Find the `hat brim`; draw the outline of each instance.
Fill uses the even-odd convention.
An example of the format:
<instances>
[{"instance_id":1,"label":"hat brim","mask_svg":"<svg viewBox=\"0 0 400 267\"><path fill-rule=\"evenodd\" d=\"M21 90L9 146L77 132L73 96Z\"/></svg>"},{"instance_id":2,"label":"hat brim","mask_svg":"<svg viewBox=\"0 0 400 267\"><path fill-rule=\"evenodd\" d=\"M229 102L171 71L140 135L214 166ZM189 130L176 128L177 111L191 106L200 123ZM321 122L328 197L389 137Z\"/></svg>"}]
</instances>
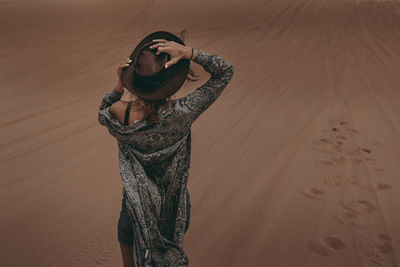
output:
<instances>
[{"instance_id":1,"label":"hat brim","mask_svg":"<svg viewBox=\"0 0 400 267\"><path fill-rule=\"evenodd\" d=\"M133 74L134 70L134 64L130 64L129 66L122 69L120 79L123 86L128 90L134 94L146 99L151 100L161 100L166 98L176 93L181 87L185 81L187 75L189 71L190 64L190 60L186 59L182 59L175 63L174 67L176 70L175 74L164 84L162 86L155 88L141 88L136 85L135 86ZM171 33L164 31L158 31L150 34L145 37L135 48L131 54L129 58L133 60L139 52L141 47L145 44L152 41L154 39L164 39L170 41L174 41L182 45L185 45L183 41L175 35Z\"/></svg>"}]
</instances>

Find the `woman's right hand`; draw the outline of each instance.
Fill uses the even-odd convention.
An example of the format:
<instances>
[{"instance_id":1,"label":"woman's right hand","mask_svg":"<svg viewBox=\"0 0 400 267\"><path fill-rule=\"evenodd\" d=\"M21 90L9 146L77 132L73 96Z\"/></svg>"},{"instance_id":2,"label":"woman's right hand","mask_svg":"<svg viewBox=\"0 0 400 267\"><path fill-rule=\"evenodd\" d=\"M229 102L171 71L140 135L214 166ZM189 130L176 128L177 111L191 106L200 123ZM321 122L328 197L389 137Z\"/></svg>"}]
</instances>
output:
<instances>
[{"instance_id":1,"label":"woman's right hand","mask_svg":"<svg viewBox=\"0 0 400 267\"><path fill-rule=\"evenodd\" d=\"M171 59L165 63L165 68L167 68L172 65L176 63L181 59L191 59L192 48L190 47L179 44L174 41L170 41L163 39L155 39L152 41L156 42L160 42L149 47L152 49L157 48L156 56L162 52L167 52L171 57ZM197 52L194 48L192 59L195 58Z\"/></svg>"},{"instance_id":2,"label":"woman's right hand","mask_svg":"<svg viewBox=\"0 0 400 267\"><path fill-rule=\"evenodd\" d=\"M123 86L120 79L122 71L123 68L128 67L131 62L132 64L132 60L130 58L126 58L118 67L117 72L118 79L117 83L116 88L118 92L122 92L124 87Z\"/></svg>"},{"instance_id":3,"label":"woman's right hand","mask_svg":"<svg viewBox=\"0 0 400 267\"><path fill-rule=\"evenodd\" d=\"M126 58L118 67L117 72L118 79L120 82L120 78L122 71L123 68L128 67L131 62L132 64L132 60L130 58Z\"/></svg>"}]
</instances>

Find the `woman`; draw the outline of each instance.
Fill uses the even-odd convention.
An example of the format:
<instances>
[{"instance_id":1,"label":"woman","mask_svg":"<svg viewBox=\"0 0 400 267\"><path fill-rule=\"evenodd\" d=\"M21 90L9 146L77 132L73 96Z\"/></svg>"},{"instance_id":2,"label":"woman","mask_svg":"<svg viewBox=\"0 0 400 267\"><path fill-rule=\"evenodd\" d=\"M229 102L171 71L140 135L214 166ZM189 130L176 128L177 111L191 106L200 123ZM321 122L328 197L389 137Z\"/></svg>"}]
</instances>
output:
<instances>
[{"instance_id":1,"label":"woman","mask_svg":"<svg viewBox=\"0 0 400 267\"><path fill-rule=\"evenodd\" d=\"M159 31L146 36L139 44L128 59L119 66L117 85L102 100L98 116L100 124L106 126L110 134L117 139L119 150L119 164L123 190L122 208L118 225L118 239L120 243L124 266L188 266L189 259L183 249L183 238L188 228L190 212L189 194L187 190L187 180L189 175L191 140L191 125L219 96L230 81L234 73L234 67L220 56L209 54L203 51L186 46L181 39L170 33L163 31ZM173 94L178 91L187 77L187 73L193 74L189 68L190 61L200 64L211 76L208 81L184 97L177 99L172 98ZM120 101L125 88L136 97L135 101Z\"/></svg>"}]
</instances>

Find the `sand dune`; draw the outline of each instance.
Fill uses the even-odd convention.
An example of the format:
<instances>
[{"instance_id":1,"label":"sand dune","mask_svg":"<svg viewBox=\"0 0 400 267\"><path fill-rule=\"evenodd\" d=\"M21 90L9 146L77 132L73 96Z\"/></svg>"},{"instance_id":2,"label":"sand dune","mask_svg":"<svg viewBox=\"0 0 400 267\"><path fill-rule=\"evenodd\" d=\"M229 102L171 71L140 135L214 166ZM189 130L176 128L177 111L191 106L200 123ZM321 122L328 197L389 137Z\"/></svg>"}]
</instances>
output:
<instances>
[{"instance_id":1,"label":"sand dune","mask_svg":"<svg viewBox=\"0 0 400 267\"><path fill-rule=\"evenodd\" d=\"M122 266L117 237L117 223L121 202L121 184L117 162L117 143L97 121L97 112L102 96L116 85L116 67L146 34L158 30L167 30L178 34L184 27L189 33L188 45L225 58L236 67L235 77L216 103L194 123L192 133L192 155L189 185L192 203L191 224L184 240L191 266L351 267L360 266L399 266L400 262L400 163L400 3L396 1L293 1L158 1L107 0L30 1L0 1L1 151L0 208L0 266ZM186 84L177 96L182 96L203 83L209 76L194 62L193 67L201 77L200 82Z\"/></svg>"}]
</instances>

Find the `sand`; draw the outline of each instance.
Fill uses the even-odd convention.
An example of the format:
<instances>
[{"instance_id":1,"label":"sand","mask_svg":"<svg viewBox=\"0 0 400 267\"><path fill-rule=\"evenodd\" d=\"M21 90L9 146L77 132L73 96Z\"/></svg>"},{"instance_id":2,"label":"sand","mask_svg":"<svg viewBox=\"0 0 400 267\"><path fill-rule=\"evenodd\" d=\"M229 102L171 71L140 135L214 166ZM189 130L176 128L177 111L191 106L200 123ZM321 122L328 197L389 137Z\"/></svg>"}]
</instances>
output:
<instances>
[{"instance_id":1,"label":"sand","mask_svg":"<svg viewBox=\"0 0 400 267\"><path fill-rule=\"evenodd\" d=\"M176 34L186 28L189 35L188 45L225 58L237 68L234 78L218 100L192 126L192 159L188 185L192 202L191 223L183 244L193 266L350 267L361 266L399 266L400 262L400 118L400 3L396 1L307 1L301 0L195 1L18 0L0 2L0 91L1 95L0 132L1 139L0 169L0 266L122 266L117 236L117 225L122 199L117 153L117 143L97 121L97 110L103 95L111 90L117 81L116 68L146 34L158 30L167 30ZM208 74L196 64L191 64L201 80L195 83L186 83L176 97L183 96L207 80Z\"/></svg>"}]
</instances>

